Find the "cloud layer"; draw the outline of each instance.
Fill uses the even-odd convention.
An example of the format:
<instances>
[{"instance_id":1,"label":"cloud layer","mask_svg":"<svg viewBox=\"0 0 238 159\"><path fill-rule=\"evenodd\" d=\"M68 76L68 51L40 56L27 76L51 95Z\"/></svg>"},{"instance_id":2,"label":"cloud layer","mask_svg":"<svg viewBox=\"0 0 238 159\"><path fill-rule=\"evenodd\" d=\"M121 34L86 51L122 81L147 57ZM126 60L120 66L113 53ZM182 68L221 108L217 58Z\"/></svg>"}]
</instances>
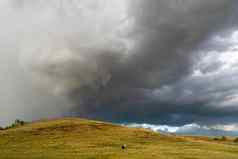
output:
<instances>
[{"instance_id":1,"label":"cloud layer","mask_svg":"<svg viewBox=\"0 0 238 159\"><path fill-rule=\"evenodd\" d=\"M220 122L226 123L237 122L235 115L238 111L236 107L237 88L236 84L237 70L236 66L237 36L235 32L237 25L234 20L237 14L236 7L238 2L223 0L180 0L176 1L158 0L140 0L136 1L116 0L74 0L70 1L42 0L37 1L21 0L1 1L1 8L0 15L2 20L1 25L0 37L1 53L4 61L1 65L1 85L7 97L0 97L1 112L7 111L10 117L3 117L3 123L17 116L28 118L38 118L44 116L50 116L74 113L80 116L115 121L140 121L163 124L180 125L194 122L206 125L213 124ZM229 56L234 56L231 61Z\"/></svg>"},{"instance_id":2,"label":"cloud layer","mask_svg":"<svg viewBox=\"0 0 238 159\"><path fill-rule=\"evenodd\" d=\"M237 125L219 125L211 127L205 126L201 126L197 124L189 124L177 127L173 126L161 125L143 124L123 124L123 125L134 128L142 128L151 130L156 132L167 133L174 133L180 135L188 135L207 136L237 136L238 134L238 129Z\"/></svg>"}]
</instances>

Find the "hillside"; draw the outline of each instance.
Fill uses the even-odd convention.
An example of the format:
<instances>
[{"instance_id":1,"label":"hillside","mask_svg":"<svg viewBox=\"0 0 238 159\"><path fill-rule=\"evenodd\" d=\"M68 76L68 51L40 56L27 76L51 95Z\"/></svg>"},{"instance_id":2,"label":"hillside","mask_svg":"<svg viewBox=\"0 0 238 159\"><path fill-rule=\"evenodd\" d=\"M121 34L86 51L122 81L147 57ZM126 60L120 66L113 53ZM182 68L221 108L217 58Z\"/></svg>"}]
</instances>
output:
<instances>
[{"instance_id":1,"label":"hillside","mask_svg":"<svg viewBox=\"0 0 238 159\"><path fill-rule=\"evenodd\" d=\"M167 135L156 133L143 129L129 128L115 125L108 123L86 120L75 118L67 118L48 121L41 121L25 125L20 127L7 130L0 130L0 159L81 159L158 159L213 159L238 159L238 144L236 144L231 141L215 141L211 138L203 137L184 137L172 135ZM120 148L123 144L127 145L126 149Z\"/></svg>"}]
</instances>

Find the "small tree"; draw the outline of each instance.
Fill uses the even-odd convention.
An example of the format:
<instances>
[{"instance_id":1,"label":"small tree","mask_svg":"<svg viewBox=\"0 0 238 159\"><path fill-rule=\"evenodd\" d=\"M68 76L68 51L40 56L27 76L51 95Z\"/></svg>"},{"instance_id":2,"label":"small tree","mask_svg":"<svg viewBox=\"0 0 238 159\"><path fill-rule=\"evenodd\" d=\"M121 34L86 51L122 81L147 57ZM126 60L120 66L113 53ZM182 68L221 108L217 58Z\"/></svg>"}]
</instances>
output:
<instances>
[{"instance_id":1,"label":"small tree","mask_svg":"<svg viewBox=\"0 0 238 159\"><path fill-rule=\"evenodd\" d=\"M224 141L228 140L227 139L227 137L226 136L222 136L221 140Z\"/></svg>"},{"instance_id":2,"label":"small tree","mask_svg":"<svg viewBox=\"0 0 238 159\"><path fill-rule=\"evenodd\" d=\"M16 119L14 124L17 126L21 126L25 124L25 122L21 120L17 119Z\"/></svg>"},{"instance_id":3,"label":"small tree","mask_svg":"<svg viewBox=\"0 0 238 159\"><path fill-rule=\"evenodd\" d=\"M5 129L15 128L21 126L25 125L27 123L21 120L17 119L16 119L14 123L12 123L9 127L8 125Z\"/></svg>"}]
</instances>

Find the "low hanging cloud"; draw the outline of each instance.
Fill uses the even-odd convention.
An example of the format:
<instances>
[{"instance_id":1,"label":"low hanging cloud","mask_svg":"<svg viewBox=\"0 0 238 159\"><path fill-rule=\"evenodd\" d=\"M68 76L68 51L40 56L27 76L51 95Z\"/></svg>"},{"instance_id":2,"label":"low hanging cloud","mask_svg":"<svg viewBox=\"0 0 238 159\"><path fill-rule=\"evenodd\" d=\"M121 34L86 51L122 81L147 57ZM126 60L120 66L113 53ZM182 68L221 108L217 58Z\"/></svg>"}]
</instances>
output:
<instances>
[{"instance_id":1,"label":"low hanging cloud","mask_svg":"<svg viewBox=\"0 0 238 159\"><path fill-rule=\"evenodd\" d=\"M238 134L238 129L237 125L219 125L211 127L198 125L199 124L188 124L180 126L175 126L161 125L143 124L137 124L133 123L135 124L122 124L125 126L135 128L141 128L148 129L152 131L164 133L173 133L179 135L189 135L208 136L237 136Z\"/></svg>"},{"instance_id":2,"label":"low hanging cloud","mask_svg":"<svg viewBox=\"0 0 238 159\"><path fill-rule=\"evenodd\" d=\"M47 116L63 115L72 113L84 117L102 119L114 121L140 121L163 124L180 125L194 122L207 125L222 121L226 123L236 122L236 86L235 81L237 69L234 61L225 60L226 55L236 53L235 41L226 42L222 35L229 35L225 37L230 39L230 34L235 38L233 33L237 26L234 20L237 14L236 8L237 2L233 0L229 1L225 0L179 0L175 1L159 0L140 0L136 1L118 0L74 0L70 1L46 0L33 1L27 0L5 0L0 3L1 28L0 35L1 54L4 60L1 64L1 86L5 92L6 96L0 98L1 108L0 112L8 112L8 117L4 116L2 124L17 117L35 119ZM232 77L233 82L226 82ZM215 40L220 40L219 46Z\"/></svg>"}]
</instances>

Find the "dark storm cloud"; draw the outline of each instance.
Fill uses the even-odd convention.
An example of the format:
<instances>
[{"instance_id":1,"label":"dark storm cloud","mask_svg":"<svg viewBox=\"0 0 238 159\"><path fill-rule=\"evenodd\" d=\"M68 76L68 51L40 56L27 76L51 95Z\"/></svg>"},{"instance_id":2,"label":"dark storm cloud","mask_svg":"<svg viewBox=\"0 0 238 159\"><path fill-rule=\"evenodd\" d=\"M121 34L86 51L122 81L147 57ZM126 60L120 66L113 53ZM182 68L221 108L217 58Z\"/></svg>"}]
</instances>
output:
<instances>
[{"instance_id":1,"label":"dark storm cloud","mask_svg":"<svg viewBox=\"0 0 238 159\"><path fill-rule=\"evenodd\" d=\"M129 56L124 62L122 66L111 72L111 79L104 88L99 90L100 93L94 97L87 95L89 103L95 107L93 110L91 106L85 108L90 108L89 113L94 112L96 116L107 118L109 112L109 118L123 120L131 120L153 122L167 122L171 124L179 122L179 124L199 120L203 120L199 118L208 118L217 112L223 116L229 115L229 114L215 108L205 106L209 97L202 97L199 101L188 104L179 102L171 104L160 101L154 101L146 97L146 93L163 86L177 81L186 76L192 71L193 67L192 59L196 53L194 50L203 39L213 32L221 29L231 11L231 6L234 2L218 1L213 1L209 2L205 1L179 1L175 2L161 1L138 1L136 2L131 2L129 9L129 16L134 22L134 27L131 38L135 41L135 46ZM173 102L180 93L178 90L172 99L170 98ZM84 101L76 94L76 98ZM166 94L170 96L173 94Z\"/></svg>"},{"instance_id":2,"label":"dark storm cloud","mask_svg":"<svg viewBox=\"0 0 238 159\"><path fill-rule=\"evenodd\" d=\"M86 95L87 101L85 105L89 104L89 110L86 114L108 120L146 121L146 122L174 124L185 124L191 122L197 122L206 123L218 121L222 121L226 118L235 118L235 109L229 109L217 108L216 105L210 105L210 101L215 100L225 100L223 99L216 99L228 92L218 91L222 94L218 97L213 97L214 93L204 89L210 84L202 79L192 79L175 86L179 88L172 88L170 93L165 96L156 96L156 101L150 98L151 94L154 90L163 88L163 85L168 85L175 83L192 74L194 62L193 58L197 56L198 52L194 51L203 40L209 35L218 30L223 30L224 23L231 14L231 6L234 2L220 1L195 1L138 1L130 3L129 18L132 18L134 25L133 31L130 38L135 42L135 46L131 51L131 53L120 66L110 72L111 79L108 82L93 98L90 93ZM210 65L204 66L200 70L209 71L216 69L221 65L219 61ZM185 97L181 97L186 90L187 85L192 88L191 92L196 95ZM74 100L84 101L80 92L86 92L79 89L79 93L73 93ZM225 86L219 89L231 89ZM216 84L214 92L219 88ZM163 102L167 97L170 101Z\"/></svg>"},{"instance_id":3,"label":"dark storm cloud","mask_svg":"<svg viewBox=\"0 0 238 159\"><path fill-rule=\"evenodd\" d=\"M210 65L208 61L202 62L203 57L216 45L208 40L213 34L230 31L236 27L233 19L236 13L236 2L232 0L179 0L173 1L163 0L111 1L107 0L99 1L92 0L70 1L49 1L43 0L36 2L11 0L6 11L12 18L3 22L3 30L1 34L9 37L8 43L17 47L17 51L12 53L20 56L20 65L26 73L34 85L33 91L45 91L57 97L63 96L68 98L70 107L65 106L68 111L62 110L66 115L69 110L84 117L97 118L115 121L125 120L130 121L142 121L177 125L195 122L206 124L215 122L219 118L230 122L237 110L233 107L225 108L221 105L230 95L234 95L234 83L226 84L226 78L236 76L236 71L207 76L205 74L216 71L224 64L218 60ZM205 76L193 76L196 71ZM218 51L230 49L221 47ZM215 78L217 84L212 83ZM17 27L13 26L17 22ZM6 31L10 34L5 35ZM37 104L41 103L40 99Z\"/></svg>"}]
</instances>

